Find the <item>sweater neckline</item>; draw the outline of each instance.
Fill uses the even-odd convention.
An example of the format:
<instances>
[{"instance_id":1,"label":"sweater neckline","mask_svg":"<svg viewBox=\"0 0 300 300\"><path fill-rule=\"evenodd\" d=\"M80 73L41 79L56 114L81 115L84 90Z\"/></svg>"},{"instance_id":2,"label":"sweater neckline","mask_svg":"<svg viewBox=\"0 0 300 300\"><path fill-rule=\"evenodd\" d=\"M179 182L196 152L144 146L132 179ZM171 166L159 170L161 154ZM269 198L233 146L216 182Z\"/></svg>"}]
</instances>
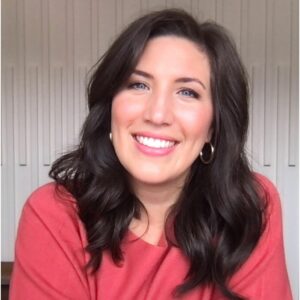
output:
<instances>
[{"instance_id":1,"label":"sweater neckline","mask_svg":"<svg viewBox=\"0 0 300 300\"><path fill-rule=\"evenodd\" d=\"M157 244L153 244L143 239L143 235L139 236L129 229L128 228L127 236L127 240L130 242L138 242L142 243L148 247L155 249L165 249L169 247L170 247L164 233L162 235L158 243Z\"/></svg>"}]
</instances>

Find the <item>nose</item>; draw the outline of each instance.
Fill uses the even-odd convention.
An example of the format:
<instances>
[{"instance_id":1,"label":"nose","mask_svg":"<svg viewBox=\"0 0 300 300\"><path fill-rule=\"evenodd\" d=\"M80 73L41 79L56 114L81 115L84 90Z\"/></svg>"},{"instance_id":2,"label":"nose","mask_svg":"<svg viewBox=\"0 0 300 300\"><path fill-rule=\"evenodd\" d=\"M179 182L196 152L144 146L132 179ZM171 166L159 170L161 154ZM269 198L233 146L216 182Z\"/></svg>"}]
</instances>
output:
<instances>
[{"instance_id":1,"label":"nose","mask_svg":"<svg viewBox=\"0 0 300 300\"><path fill-rule=\"evenodd\" d=\"M144 120L151 123L155 125L170 125L172 122L173 118L172 101L171 96L166 93L154 93L150 95L149 95L144 112Z\"/></svg>"}]
</instances>

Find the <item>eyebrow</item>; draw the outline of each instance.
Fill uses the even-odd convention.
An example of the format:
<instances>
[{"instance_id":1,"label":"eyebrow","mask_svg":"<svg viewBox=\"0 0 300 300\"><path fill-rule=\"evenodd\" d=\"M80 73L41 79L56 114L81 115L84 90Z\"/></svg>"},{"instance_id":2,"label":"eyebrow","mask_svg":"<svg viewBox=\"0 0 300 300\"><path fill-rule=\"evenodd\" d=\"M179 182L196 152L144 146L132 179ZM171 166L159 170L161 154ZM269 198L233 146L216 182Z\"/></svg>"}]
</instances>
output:
<instances>
[{"instance_id":1,"label":"eyebrow","mask_svg":"<svg viewBox=\"0 0 300 300\"><path fill-rule=\"evenodd\" d=\"M203 82L196 78L188 77L180 77L175 80L176 83L181 83L196 82L200 84L205 90L206 88L206 87ZM133 72L133 74L139 75L145 77L149 79L154 79L154 77L150 74L146 72L139 70L135 69Z\"/></svg>"}]
</instances>

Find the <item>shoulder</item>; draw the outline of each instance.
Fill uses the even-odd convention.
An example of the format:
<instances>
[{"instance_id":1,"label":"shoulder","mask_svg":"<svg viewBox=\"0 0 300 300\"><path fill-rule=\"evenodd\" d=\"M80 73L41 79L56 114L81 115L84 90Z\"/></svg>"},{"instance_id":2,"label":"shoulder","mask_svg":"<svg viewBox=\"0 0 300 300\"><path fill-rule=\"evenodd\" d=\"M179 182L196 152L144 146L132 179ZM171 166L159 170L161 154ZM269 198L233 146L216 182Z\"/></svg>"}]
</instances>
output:
<instances>
[{"instance_id":1,"label":"shoulder","mask_svg":"<svg viewBox=\"0 0 300 300\"><path fill-rule=\"evenodd\" d=\"M264 225L262 233L259 241L254 252L258 257L263 253L267 253L271 257L273 253L277 252L278 248L282 248L283 242L283 231L282 218L281 201L279 193L276 187L272 182L272 181L263 175L254 172L254 178L258 186L258 191L261 196L262 201L264 201L263 212L263 219Z\"/></svg>"},{"instance_id":2,"label":"shoulder","mask_svg":"<svg viewBox=\"0 0 300 300\"><path fill-rule=\"evenodd\" d=\"M267 177L259 173L253 173L254 178L256 182L262 190L264 192L265 196L278 196L278 191L274 183Z\"/></svg>"},{"instance_id":3,"label":"shoulder","mask_svg":"<svg viewBox=\"0 0 300 300\"><path fill-rule=\"evenodd\" d=\"M77 207L75 199L60 186L53 183L49 183L39 188L32 193L24 205L19 224L17 237L15 247L15 259L12 283L12 299L87 299L89 292L85 268L87 262L85 248L87 243L85 231L77 212Z\"/></svg>"},{"instance_id":4,"label":"shoulder","mask_svg":"<svg viewBox=\"0 0 300 300\"><path fill-rule=\"evenodd\" d=\"M283 242L282 219L280 200L279 194L274 184L266 177L260 174L255 173L254 178L257 184L258 191L265 203L264 210L264 227L258 243L246 261L234 275L231 280L232 287L239 293L250 299L291 299L285 261Z\"/></svg>"},{"instance_id":5,"label":"shoulder","mask_svg":"<svg viewBox=\"0 0 300 300\"><path fill-rule=\"evenodd\" d=\"M78 214L77 203L75 199L62 187L53 182L42 186L35 190L28 198L23 208L20 224L28 223L33 224L43 223L44 227L52 231L61 230L64 226L65 230L72 230L81 226Z\"/></svg>"},{"instance_id":6,"label":"shoulder","mask_svg":"<svg viewBox=\"0 0 300 300\"><path fill-rule=\"evenodd\" d=\"M48 212L54 210L69 212L73 212L73 213L77 210L77 206L76 201L69 192L68 192L62 187L53 182L51 182L40 187L35 190L29 197L24 207L29 206L40 211L46 211Z\"/></svg>"},{"instance_id":7,"label":"shoulder","mask_svg":"<svg viewBox=\"0 0 300 300\"><path fill-rule=\"evenodd\" d=\"M265 216L267 225L275 219L275 220L276 221L272 223L278 223L278 221L280 221L278 225L282 224L281 223L281 204L279 192L274 184L270 179L263 175L258 173L253 173L254 177L255 180L258 186L258 191L265 204ZM274 225L277 225L275 224L271 224L276 227L279 227Z\"/></svg>"},{"instance_id":8,"label":"shoulder","mask_svg":"<svg viewBox=\"0 0 300 300\"><path fill-rule=\"evenodd\" d=\"M253 173L254 178L258 184L259 184L262 189L263 187L264 192L271 196L272 195L278 195L278 193L277 189L274 184L270 179L263 175L255 172L256 173Z\"/></svg>"}]
</instances>

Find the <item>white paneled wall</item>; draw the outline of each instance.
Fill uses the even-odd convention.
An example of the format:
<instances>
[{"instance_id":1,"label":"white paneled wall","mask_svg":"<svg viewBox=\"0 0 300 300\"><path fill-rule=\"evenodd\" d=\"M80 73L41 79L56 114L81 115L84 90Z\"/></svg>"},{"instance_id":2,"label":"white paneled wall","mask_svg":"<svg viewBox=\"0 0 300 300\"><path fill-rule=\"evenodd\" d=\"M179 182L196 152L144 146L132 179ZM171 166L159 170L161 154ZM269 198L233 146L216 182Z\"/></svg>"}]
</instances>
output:
<instances>
[{"instance_id":1,"label":"white paneled wall","mask_svg":"<svg viewBox=\"0 0 300 300\"><path fill-rule=\"evenodd\" d=\"M295 299L298 294L298 213L298 162L298 1L292 0L139 0L2 0L2 206L2 260L13 260L14 240L19 217L24 202L33 189L49 180L47 174L54 159L77 142L81 125L87 112L85 93L87 72L106 50L118 32L129 22L144 12L165 7L178 7L186 9L201 20L211 19L219 22L231 31L234 37L248 71L251 85L251 123L247 145L247 150L254 169L266 175L276 183L282 196L283 215L287 262Z\"/></svg>"}]
</instances>

